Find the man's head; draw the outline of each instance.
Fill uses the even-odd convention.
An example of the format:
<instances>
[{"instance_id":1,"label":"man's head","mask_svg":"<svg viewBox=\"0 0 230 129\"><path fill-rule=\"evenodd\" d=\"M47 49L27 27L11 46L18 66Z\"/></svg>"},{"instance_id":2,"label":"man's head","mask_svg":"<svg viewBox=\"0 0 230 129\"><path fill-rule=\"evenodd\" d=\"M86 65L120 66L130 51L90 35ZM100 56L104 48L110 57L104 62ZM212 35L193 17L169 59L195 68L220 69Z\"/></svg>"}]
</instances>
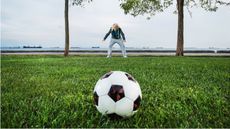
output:
<instances>
[{"instance_id":1,"label":"man's head","mask_svg":"<svg viewBox=\"0 0 230 129\"><path fill-rule=\"evenodd\" d=\"M120 28L118 24L116 23L115 22L112 26L112 29L115 30L119 29Z\"/></svg>"}]
</instances>

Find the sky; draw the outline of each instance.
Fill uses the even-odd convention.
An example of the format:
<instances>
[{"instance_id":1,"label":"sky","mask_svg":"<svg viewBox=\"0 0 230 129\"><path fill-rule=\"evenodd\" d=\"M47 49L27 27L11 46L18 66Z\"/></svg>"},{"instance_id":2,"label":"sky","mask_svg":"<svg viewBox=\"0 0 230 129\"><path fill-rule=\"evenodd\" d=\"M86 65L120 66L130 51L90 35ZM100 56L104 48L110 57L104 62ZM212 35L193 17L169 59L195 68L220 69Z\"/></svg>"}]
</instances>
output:
<instances>
[{"instance_id":1,"label":"sky","mask_svg":"<svg viewBox=\"0 0 230 129\"><path fill-rule=\"evenodd\" d=\"M148 47L153 48L157 47L174 48L176 47L177 35L177 15L173 14L176 8L175 4L168 9L166 9L163 13L159 13L147 20L147 16L142 16L134 17L130 15L125 15L122 9L120 8L118 0L95 0L91 3L86 3L84 8L76 6L69 6L70 38L70 47L90 47L95 46L104 47L108 47L109 37L103 44L102 40L105 35L113 23L118 23L122 29L126 36L127 41L126 43L126 47L135 47L139 48ZM40 45L44 47L64 47L65 38L64 25L64 0L1 0L1 47L8 47L28 45ZM217 12L207 12L200 8L191 8L192 16L189 15L188 10L184 7L184 46L186 47L206 48L210 47L225 48L230 48L230 7L223 6L219 8Z\"/></svg>"}]
</instances>

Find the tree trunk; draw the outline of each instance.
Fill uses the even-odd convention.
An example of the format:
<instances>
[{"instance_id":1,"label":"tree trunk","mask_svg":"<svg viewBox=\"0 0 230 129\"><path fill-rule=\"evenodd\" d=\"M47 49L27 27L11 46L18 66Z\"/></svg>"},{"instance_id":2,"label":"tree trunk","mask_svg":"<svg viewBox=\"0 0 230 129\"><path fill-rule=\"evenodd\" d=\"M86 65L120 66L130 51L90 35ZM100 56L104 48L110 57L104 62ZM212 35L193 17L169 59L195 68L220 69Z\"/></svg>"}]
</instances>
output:
<instances>
[{"instance_id":1,"label":"tree trunk","mask_svg":"<svg viewBox=\"0 0 230 129\"><path fill-rule=\"evenodd\" d=\"M183 11L184 4L184 0L177 0L178 17L178 26L177 41L177 45L176 56L183 56L184 54L184 11L183 13L184 9Z\"/></svg>"},{"instance_id":2,"label":"tree trunk","mask_svg":"<svg viewBox=\"0 0 230 129\"><path fill-rule=\"evenodd\" d=\"M68 11L69 9L68 8L69 0L65 0L65 47L64 56L68 56L69 52L69 22Z\"/></svg>"}]
</instances>

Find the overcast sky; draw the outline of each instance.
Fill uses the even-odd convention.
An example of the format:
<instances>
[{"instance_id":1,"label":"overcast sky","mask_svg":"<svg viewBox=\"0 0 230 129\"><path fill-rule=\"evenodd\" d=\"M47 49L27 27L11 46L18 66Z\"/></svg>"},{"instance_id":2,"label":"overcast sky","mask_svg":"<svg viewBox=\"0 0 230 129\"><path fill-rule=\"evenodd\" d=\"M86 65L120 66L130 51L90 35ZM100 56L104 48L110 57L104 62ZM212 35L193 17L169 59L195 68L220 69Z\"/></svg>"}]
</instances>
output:
<instances>
[{"instance_id":1,"label":"overcast sky","mask_svg":"<svg viewBox=\"0 0 230 129\"><path fill-rule=\"evenodd\" d=\"M133 17L129 15L124 15L123 10L119 8L119 0L94 0L94 2L85 5L85 8L75 6L71 6L69 14L70 28L70 46L75 47L90 47L95 46L108 47L109 37L106 43L101 43L101 41L113 23L118 23L125 33L127 40L126 47L159 47L174 48L176 47L177 27L177 15L173 14L176 6L172 6L163 13L160 13L154 16L150 20L146 20L146 16ZM64 47L64 41L65 37L64 28L64 0L1 0L1 47L9 46L40 45L44 47ZM191 47L206 48L210 47L229 48L230 46L230 7L222 7L216 12L207 12L199 8L193 8L189 10L192 11L192 17L190 17L186 8L185 9L185 20L184 33L185 47Z\"/></svg>"}]
</instances>

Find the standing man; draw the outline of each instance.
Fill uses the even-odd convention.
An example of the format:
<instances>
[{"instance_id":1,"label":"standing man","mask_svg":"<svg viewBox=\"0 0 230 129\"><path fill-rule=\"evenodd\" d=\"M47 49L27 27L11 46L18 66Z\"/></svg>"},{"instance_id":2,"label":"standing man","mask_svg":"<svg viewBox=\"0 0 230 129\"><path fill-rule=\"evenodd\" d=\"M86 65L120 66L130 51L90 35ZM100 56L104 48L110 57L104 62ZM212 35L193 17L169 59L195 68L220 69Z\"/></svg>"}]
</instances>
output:
<instances>
[{"instance_id":1,"label":"standing man","mask_svg":"<svg viewBox=\"0 0 230 129\"><path fill-rule=\"evenodd\" d=\"M114 23L107 34L105 36L103 40L104 41L105 41L107 37L111 34L112 35L111 40L109 46L107 58L110 58L112 54L112 49L113 45L117 43L120 47L122 51L123 57L126 58L127 58L125 44L124 46L124 42L126 42L125 36L122 30L118 25L119 24Z\"/></svg>"}]
</instances>

